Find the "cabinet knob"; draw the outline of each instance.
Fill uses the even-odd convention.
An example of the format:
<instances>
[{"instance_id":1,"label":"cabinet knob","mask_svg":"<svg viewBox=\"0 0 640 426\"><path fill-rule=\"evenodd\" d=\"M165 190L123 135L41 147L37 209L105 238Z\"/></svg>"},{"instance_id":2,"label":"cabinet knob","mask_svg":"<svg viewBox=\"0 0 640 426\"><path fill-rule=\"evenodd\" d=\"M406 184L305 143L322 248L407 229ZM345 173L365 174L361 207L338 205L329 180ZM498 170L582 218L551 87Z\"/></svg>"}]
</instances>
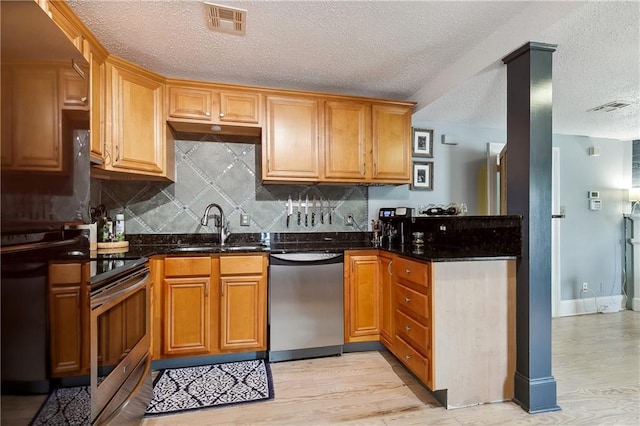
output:
<instances>
[{"instance_id":1,"label":"cabinet knob","mask_svg":"<svg viewBox=\"0 0 640 426\"><path fill-rule=\"evenodd\" d=\"M411 327L407 326L405 326L405 331L408 332L411 330Z\"/></svg>"},{"instance_id":2,"label":"cabinet knob","mask_svg":"<svg viewBox=\"0 0 640 426\"><path fill-rule=\"evenodd\" d=\"M220 113L219 115L221 118L225 116L225 114L224 113Z\"/></svg>"},{"instance_id":3,"label":"cabinet knob","mask_svg":"<svg viewBox=\"0 0 640 426\"><path fill-rule=\"evenodd\" d=\"M412 359L411 358L411 356L409 355L405 355L405 359L408 360Z\"/></svg>"},{"instance_id":4,"label":"cabinet knob","mask_svg":"<svg viewBox=\"0 0 640 426\"><path fill-rule=\"evenodd\" d=\"M205 112L205 116L210 117L211 115L211 113L209 112Z\"/></svg>"},{"instance_id":5,"label":"cabinet knob","mask_svg":"<svg viewBox=\"0 0 640 426\"><path fill-rule=\"evenodd\" d=\"M405 269L405 274L407 274L407 275L411 272L410 269Z\"/></svg>"},{"instance_id":6,"label":"cabinet knob","mask_svg":"<svg viewBox=\"0 0 640 426\"><path fill-rule=\"evenodd\" d=\"M405 303L409 303L411 299L409 297L405 297Z\"/></svg>"},{"instance_id":7,"label":"cabinet knob","mask_svg":"<svg viewBox=\"0 0 640 426\"><path fill-rule=\"evenodd\" d=\"M83 103L87 101L88 98L86 96L82 96L84 97L81 97L81 100Z\"/></svg>"}]
</instances>

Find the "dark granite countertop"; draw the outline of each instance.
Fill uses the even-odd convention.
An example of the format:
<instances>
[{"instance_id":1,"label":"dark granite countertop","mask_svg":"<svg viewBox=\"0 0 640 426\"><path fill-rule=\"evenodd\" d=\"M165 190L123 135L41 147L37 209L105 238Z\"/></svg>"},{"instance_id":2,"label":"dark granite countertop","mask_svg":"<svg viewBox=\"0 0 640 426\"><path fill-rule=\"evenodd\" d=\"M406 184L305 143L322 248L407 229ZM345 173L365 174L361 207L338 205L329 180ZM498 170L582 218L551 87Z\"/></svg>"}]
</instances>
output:
<instances>
[{"instance_id":1,"label":"dark granite countertop","mask_svg":"<svg viewBox=\"0 0 640 426\"><path fill-rule=\"evenodd\" d=\"M272 253L317 252L335 253L347 250L356 250L379 249L419 260L437 262L454 261L495 260L516 259L517 255L507 250L498 250L485 247L469 247L428 243L420 250L410 246L379 246L372 244L369 233L348 233L286 234L272 234L266 242L263 234L241 234L222 247L216 242L211 241L211 235L193 234L136 235L129 238L130 244L126 257L165 255L181 255L185 256L219 254L250 253L263 252Z\"/></svg>"}]
</instances>

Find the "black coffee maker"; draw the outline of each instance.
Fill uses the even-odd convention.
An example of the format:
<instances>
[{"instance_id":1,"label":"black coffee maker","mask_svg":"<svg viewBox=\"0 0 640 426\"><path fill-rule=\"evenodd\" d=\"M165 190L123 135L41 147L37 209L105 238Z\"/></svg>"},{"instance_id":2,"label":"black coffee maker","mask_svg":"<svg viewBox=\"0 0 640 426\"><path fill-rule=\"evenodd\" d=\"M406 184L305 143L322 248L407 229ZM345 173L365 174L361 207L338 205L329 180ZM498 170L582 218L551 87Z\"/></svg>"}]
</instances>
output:
<instances>
[{"instance_id":1,"label":"black coffee maker","mask_svg":"<svg viewBox=\"0 0 640 426\"><path fill-rule=\"evenodd\" d=\"M381 240L379 245L388 246L411 244L410 226L412 214L412 209L407 207L398 207L394 208L379 208L378 221L379 233Z\"/></svg>"}]
</instances>

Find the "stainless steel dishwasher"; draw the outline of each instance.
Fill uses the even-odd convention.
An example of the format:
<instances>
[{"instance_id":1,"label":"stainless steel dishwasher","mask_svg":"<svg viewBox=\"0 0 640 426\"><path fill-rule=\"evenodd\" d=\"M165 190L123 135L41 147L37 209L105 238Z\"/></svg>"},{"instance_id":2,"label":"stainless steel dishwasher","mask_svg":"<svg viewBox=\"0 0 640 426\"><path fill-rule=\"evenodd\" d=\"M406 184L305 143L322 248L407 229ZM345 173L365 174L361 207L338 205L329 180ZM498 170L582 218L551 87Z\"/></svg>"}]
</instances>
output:
<instances>
[{"instance_id":1,"label":"stainless steel dishwasher","mask_svg":"<svg viewBox=\"0 0 640 426\"><path fill-rule=\"evenodd\" d=\"M271 362L336 355L341 354L344 342L343 279L343 265L344 257L342 253L311 253L300 253L271 254L269 270L269 302L268 307L269 341L268 358Z\"/></svg>"}]
</instances>

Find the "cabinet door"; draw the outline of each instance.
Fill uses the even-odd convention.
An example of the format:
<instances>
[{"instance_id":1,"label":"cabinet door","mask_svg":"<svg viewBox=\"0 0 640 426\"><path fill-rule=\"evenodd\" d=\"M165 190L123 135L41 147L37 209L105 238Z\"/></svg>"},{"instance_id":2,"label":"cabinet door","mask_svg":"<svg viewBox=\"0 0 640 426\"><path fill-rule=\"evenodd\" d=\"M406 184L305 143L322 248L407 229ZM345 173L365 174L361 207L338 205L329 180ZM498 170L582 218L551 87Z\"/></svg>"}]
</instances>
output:
<instances>
[{"instance_id":1,"label":"cabinet door","mask_svg":"<svg viewBox=\"0 0 640 426\"><path fill-rule=\"evenodd\" d=\"M3 152L4 169L19 170L47 171L54 172L64 170L60 125L60 112L58 104L58 71L52 67L28 66L16 66L11 69L10 79L11 83L11 109L10 126L11 142L10 157ZM3 140L3 151L6 146ZM3 136L5 131L3 122Z\"/></svg>"},{"instance_id":2,"label":"cabinet door","mask_svg":"<svg viewBox=\"0 0 640 426\"><path fill-rule=\"evenodd\" d=\"M384 105L372 105L372 129L373 181L396 183L411 183L411 109L407 107Z\"/></svg>"},{"instance_id":3,"label":"cabinet door","mask_svg":"<svg viewBox=\"0 0 640 426\"><path fill-rule=\"evenodd\" d=\"M82 328L80 311L82 298L80 285L76 286L63 286L51 288L49 296L50 321L51 331L50 335L51 343L51 360L52 376L57 377L80 371L82 363Z\"/></svg>"},{"instance_id":4,"label":"cabinet door","mask_svg":"<svg viewBox=\"0 0 640 426\"><path fill-rule=\"evenodd\" d=\"M268 96L267 101L267 119L265 137L263 144L263 180L318 180L320 176L318 119L319 115L319 102L316 98L296 97L282 97Z\"/></svg>"},{"instance_id":5,"label":"cabinet door","mask_svg":"<svg viewBox=\"0 0 640 426\"><path fill-rule=\"evenodd\" d=\"M213 104L213 94L212 90L183 87L176 87L172 86L168 88L169 94L169 107L168 116L172 118L196 120L201 120L205 122L213 122L212 118L213 114L212 110Z\"/></svg>"},{"instance_id":6,"label":"cabinet door","mask_svg":"<svg viewBox=\"0 0 640 426\"><path fill-rule=\"evenodd\" d=\"M222 350L239 349L253 349L257 350L266 349L266 341L265 337L266 331L266 279L262 276L239 276L227 277L223 276L221 280L220 337L220 346Z\"/></svg>"},{"instance_id":7,"label":"cabinet door","mask_svg":"<svg viewBox=\"0 0 640 426\"><path fill-rule=\"evenodd\" d=\"M262 98L261 94L223 91L219 94L220 100L220 106L219 119L221 123L250 123L257 124L260 122L261 102Z\"/></svg>"},{"instance_id":8,"label":"cabinet door","mask_svg":"<svg viewBox=\"0 0 640 426\"><path fill-rule=\"evenodd\" d=\"M111 163L106 165L111 169L126 172L163 176L165 172L165 148L163 110L163 96L164 86L159 79L152 78L141 69L108 60L107 65L107 85L108 89L107 110L108 115L107 135L111 148Z\"/></svg>"},{"instance_id":9,"label":"cabinet door","mask_svg":"<svg viewBox=\"0 0 640 426\"><path fill-rule=\"evenodd\" d=\"M370 137L370 108L368 104L359 102L329 101L325 105L325 171L324 175L327 180L348 180L361 181L366 178L367 170L371 165L366 163L366 158Z\"/></svg>"},{"instance_id":10,"label":"cabinet door","mask_svg":"<svg viewBox=\"0 0 640 426\"><path fill-rule=\"evenodd\" d=\"M345 312L349 312L345 319L346 323L345 328L346 341L351 342L375 340L379 340L380 326L379 316L380 304L379 277L379 263L377 255L352 255L347 258L348 288L345 295Z\"/></svg>"},{"instance_id":11,"label":"cabinet door","mask_svg":"<svg viewBox=\"0 0 640 426\"><path fill-rule=\"evenodd\" d=\"M164 278L164 343L163 352L168 355L179 354L185 355L190 354L200 354L210 352L210 332L211 314L209 294L210 282L210 277L169 278Z\"/></svg>"},{"instance_id":12,"label":"cabinet door","mask_svg":"<svg viewBox=\"0 0 640 426\"><path fill-rule=\"evenodd\" d=\"M61 69L60 74L60 101L62 109L73 109L88 110L89 106L89 98L88 94L90 75L87 69L84 76L79 75L74 69Z\"/></svg>"},{"instance_id":13,"label":"cabinet door","mask_svg":"<svg viewBox=\"0 0 640 426\"><path fill-rule=\"evenodd\" d=\"M94 50L90 50L89 54L90 70L90 151L91 157L101 164L104 160L105 126L105 107L104 103L105 95L106 69L104 61Z\"/></svg>"},{"instance_id":14,"label":"cabinet door","mask_svg":"<svg viewBox=\"0 0 640 426\"><path fill-rule=\"evenodd\" d=\"M88 371L88 310L88 285L83 285L82 266L78 263L70 263L58 264L52 263L49 267L48 287L50 340L51 371L53 377L60 377L78 374Z\"/></svg>"},{"instance_id":15,"label":"cabinet door","mask_svg":"<svg viewBox=\"0 0 640 426\"><path fill-rule=\"evenodd\" d=\"M379 255L380 265L380 277L381 309L381 318L380 331L381 339L386 346L391 349L394 341L394 319L395 303L393 281L393 258L383 255Z\"/></svg>"}]
</instances>

